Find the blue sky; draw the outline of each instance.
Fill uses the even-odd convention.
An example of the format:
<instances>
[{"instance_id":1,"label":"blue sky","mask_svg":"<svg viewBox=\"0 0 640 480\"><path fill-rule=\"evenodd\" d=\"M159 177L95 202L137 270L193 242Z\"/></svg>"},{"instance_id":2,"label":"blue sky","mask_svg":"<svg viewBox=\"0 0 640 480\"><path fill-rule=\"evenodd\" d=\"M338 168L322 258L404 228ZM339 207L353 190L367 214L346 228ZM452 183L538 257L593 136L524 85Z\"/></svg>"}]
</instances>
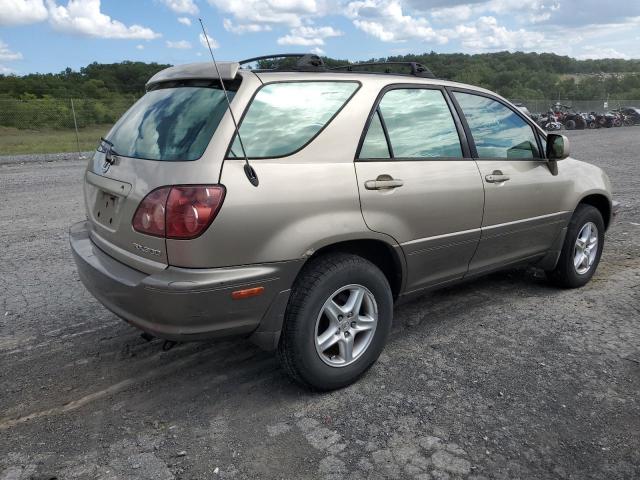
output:
<instances>
[{"instance_id":1,"label":"blue sky","mask_svg":"<svg viewBox=\"0 0 640 480\"><path fill-rule=\"evenodd\" d=\"M640 0L432 0L0 0L0 73L19 75L34 72L57 72L69 67L76 69L94 61L105 63L132 60L177 64L205 60L198 18L202 17L215 47L216 56L221 60L239 59L268 53L313 51L335 57L354 60L425 51L474 53L507 50L550 52L581 58L640 58Z\"/></svg>"}]
</instances>

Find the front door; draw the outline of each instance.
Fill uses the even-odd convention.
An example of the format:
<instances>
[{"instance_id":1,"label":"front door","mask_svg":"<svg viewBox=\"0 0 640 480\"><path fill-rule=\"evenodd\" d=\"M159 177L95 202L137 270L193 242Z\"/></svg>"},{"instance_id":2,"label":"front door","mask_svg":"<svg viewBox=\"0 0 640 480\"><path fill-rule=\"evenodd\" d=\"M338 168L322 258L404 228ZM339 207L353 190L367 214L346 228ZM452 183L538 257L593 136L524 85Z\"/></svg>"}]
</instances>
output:
<instances>
[{"instance_id":1,"label":"front door","mask_svg":"<svg viewBox=\"0 0 640 480\"><path fill-rule=\"evenodd\" d=\"M394 85L383 91L373 112L355 162L363 216L370 229L390 235L402 246L407 260L408 272L405 290L409 292L463 277L479 241L484 199L482 182L475 162L470 158L463 132L448 96L443 89L421 85Z\"/></svg>"},{"instance_id":2,"label":"front door","mask_svg":"<svg viewBox=\"0 0 640 480\"><path fill-rule=\"evenodd\" d=\"M476 273L528 259L546 253L570 217L571 212L563 211L558 207L565 204L563 197L571 191L571 181L551 170L541 150L542 145L534 129L519 113L497 99L476 92L454 91L454 96L468 125L472 152L476 158L485 188L485 203L481 241L469 268L470 273Z\"/></svg>"}]
</instances>

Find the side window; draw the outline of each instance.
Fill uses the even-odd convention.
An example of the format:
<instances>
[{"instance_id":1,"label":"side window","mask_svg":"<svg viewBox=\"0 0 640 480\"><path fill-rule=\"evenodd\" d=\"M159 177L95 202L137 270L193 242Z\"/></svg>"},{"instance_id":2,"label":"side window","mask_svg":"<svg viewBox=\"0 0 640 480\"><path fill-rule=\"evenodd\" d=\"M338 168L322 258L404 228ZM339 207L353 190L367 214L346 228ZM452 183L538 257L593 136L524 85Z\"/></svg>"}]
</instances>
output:
<instances>
[{"instance_id":1,"label":"side window","mask_svg":"<svg viewBox=\"0 0 640 480\"><path fill-rule=\"evenodd\" d=\"M258 91L240 125L240 135L248 157L255 158L281 157L291 154L306 145L336 114L346 103L357 89L359 84L355 82L342 82L318 81L316 82L287 82L267 84ZM229 153L229 157L242 157L242 149L237 138L235 138Z\"/></svg>"},{"instance_id":2,"label":"side window","mask_svg":"<svg viewBox=\"0 0 640 480\"><path fill-rule=\"evenodd\" d=\"M454 94L465 116L475 143L479 158L498 158L521 159L541 158L533 129L521 117L498 101L478 95L456 92Z\"/></svg>"},{"instance_id":3,"label":"side window","mask_svg":"<svg viewBox=\"0 0 640 480\"><path fill-rule=\"evenodd\" d=\"M360 152L360 158L369 158L373 159L382 158L390 158L389 148L382 125L379 112L380 111L376 110L370 124Z\"/></svg>"},{"instance_id":4,"label":"side window","mask_svg":"<svg viewBox=\"0 0 640 480\"><path fill-rule=\"evenodd\" d=\"M379 105L379 110L386 126L391 146L390 150L394 158L435 158L440 157L463 158L459 137L449 108L441 90L431 89L412 88L390 90L383 97Z\"/></svg>"}]
</instances>

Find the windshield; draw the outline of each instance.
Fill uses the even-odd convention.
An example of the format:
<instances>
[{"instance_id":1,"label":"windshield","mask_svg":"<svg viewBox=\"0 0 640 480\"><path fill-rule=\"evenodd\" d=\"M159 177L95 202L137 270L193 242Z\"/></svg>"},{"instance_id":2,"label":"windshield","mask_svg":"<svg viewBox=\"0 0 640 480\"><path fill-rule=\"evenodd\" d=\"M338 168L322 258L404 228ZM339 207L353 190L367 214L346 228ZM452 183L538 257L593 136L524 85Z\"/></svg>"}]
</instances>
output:
<instances>
[{"instance_id":1,"label":"windshield","mask_svg":"<svg viewBox=\"0 0 640 480\"><path fill-rule=\"evenodd\" d=\"M196 160L202 156L214 132L228 107L224 94L218 82L205 82L181 84L170 84L148 92L129 109L110 131L107 140L112 143L113 152L119 155L143 159L171 161L185 161ZM238 86L227 86L230 100L233 96Z\"/></svg>"}]
</instances>

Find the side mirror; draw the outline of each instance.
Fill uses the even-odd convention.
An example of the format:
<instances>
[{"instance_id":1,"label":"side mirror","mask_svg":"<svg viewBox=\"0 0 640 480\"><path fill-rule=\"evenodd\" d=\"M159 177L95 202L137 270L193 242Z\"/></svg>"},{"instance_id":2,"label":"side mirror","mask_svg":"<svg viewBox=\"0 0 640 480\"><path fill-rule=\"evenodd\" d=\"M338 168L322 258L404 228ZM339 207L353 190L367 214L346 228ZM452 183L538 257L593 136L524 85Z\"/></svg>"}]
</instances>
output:
<instances>
[{"instance_id":1,"label":"side mirror","mask_svg":"<svg viewBox=\"0 0 640 480\"><path fill-rule=\"evenodd\" d=\"M566 136L558 134L547 134L546 150L547 158L550 160L561 160L569 157L570 153L570 144L569 140Z\"/></svg>"}]
</instances>

